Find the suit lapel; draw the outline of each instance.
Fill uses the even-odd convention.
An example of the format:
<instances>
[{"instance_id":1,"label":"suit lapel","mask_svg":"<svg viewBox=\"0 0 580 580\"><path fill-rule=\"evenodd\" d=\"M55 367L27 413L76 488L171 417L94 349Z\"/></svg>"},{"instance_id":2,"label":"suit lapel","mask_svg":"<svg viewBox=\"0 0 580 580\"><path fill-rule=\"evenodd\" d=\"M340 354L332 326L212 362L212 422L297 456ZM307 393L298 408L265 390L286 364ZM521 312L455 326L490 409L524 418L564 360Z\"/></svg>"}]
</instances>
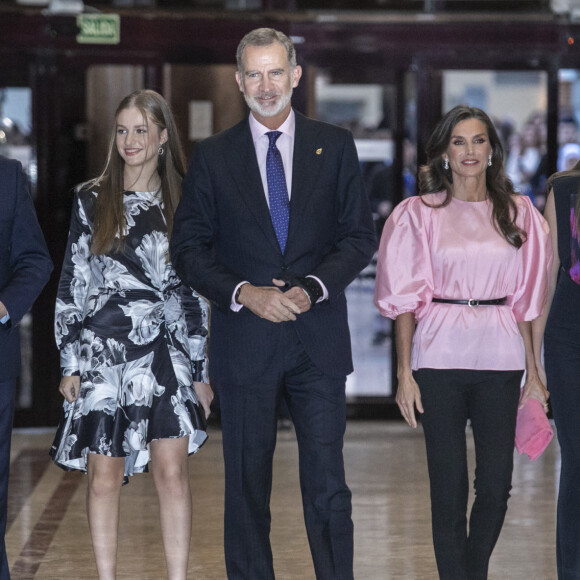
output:
<instances>
[{"instance_id":1,"label":"suit lapel","mask_svg":"<svg viewBox=\"0 0 580 580\"><path fill-rule=\"evenodd\" d=\"M292 191L290 205L290 218L287 250L292 242L292 238L300 234L301 217L308 205L322 166L324 155L324 144L319 133L319 128L316 124L296 111L296 125L293 160Z\"/></svg>"},{"instance_id":2,"label":"suit lapel","mask_svg":"<svg viewBox=\"0 0 580 580\"><path fill-rule=\"evenodd\" d=\"M238 191L266 237L275 248L280 251L263 188L248 120L246 119L230 134L230 143L224 154L226 166L238 186ZM296 111L296 127L294 144L292 186L288 240L286 248L286 255L292 244L292 239L300 234L301 216L307 208L324 160L324 143L320 137L318 125Z\"/></svg>"},{"instance_id":3,"label":"suit lapel","mask_svg":"<svg viewBox=\"0 0 580 580\"><path fill-rule=\"evenodd\" d=\"M250 211L254 216L259 226L272 245L279 251L280 250L271 219L269 208L266 200L248 120L238 125L238 130L233 132L230 137L230 144L224 152L225 162L229 171L238 187L238 191Z\"/></svg>"}]
</instances>

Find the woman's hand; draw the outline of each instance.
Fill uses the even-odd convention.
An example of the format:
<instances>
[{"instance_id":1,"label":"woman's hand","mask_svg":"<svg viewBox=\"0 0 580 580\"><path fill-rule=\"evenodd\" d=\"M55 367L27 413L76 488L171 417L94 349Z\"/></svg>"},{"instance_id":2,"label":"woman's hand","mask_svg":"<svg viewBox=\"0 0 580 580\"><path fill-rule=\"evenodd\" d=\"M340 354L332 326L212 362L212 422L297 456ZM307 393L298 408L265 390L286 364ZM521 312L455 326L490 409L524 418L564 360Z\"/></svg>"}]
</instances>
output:
<instances>
[{"instance_id":1,"label":"woman's hand","mask_svg":"<svg viewBox=\"0 0 580 580\"><path fill-rule=\"evenodd\" d=\"M396 317L395 324L395 334L397 353L397 372L398 386L397 390L396 401L403 417L411 427L416 428L417 424L415 413L415 407L419 413L424 413L419 388L413 377L410 363L412 344L412 339L415 329L415 320L413 312L406 312Z\"/></svg>"},{"instance_id":2,"label":"woman's hand","mask_svg":"<svg viewBox=\"0 0 580 580\"><path fill-rule=\"evenodd\" d=\"M415 413L415 407L420 414L424 412L422 405L421 397L419 388L410 370L403 375L398 377L398 385L396 399L397 404L404 419L411 427L416 428L417 424Z\"/></svg>"},{"instance_id":3,"label":"woman's hand","mask_svg":"<svg viewBox=\"0 0 580 580\"><path fill-rule=\"evenodd\" d=\"M61 379L59 387L59 391L64 397L68 403L72 403L78 399L80 388L80 376L66 376Z\"/></svg>"},{"instance_id":4,"label":"woman's hand","mask_svg":"<svg viewBox=\"0 0 580 580\"><path fill-rule=\"evenodd\" d=\"M548 403L549 393L541 377L544 377L545 382L545 373L543 367L540 368L536 374L527 374L521 397L520 398L519 409L521 409L529 398L537 399L542 405L545 412L548 412Z\"/></svg>"},{"instance_id":5,"label":"woman's hand","mask_svg":"<svg viewBox=\"0 0 580 580\"><path fill-rule=\"evenodd\" d=\"M526 378L522 393L520 398L519 409L521 409L529 398L537 399L542 405L545 412L548 412L548 406L547 402L549 394L546 388L546 376L542 365L537 362L541 360L539 354L541 347L541 338L543 334L543 326L540 330L539 318L532 321L524 321L518 322L518 327L523 340L525 351L525 362Z\"/></svg>"},{"instance_id":6,"label":"woman's hand","mask_svg":"<svg viewBox=\"0 0 580 580\"><path fill-rule=\"evenodd\" d=\"M206 383L194 381L194 388L199 402L203 408L205 413L205 418L207 419L211 412L210 406L213 399L214 395L213 391L210 385Z\"/></svg>"}]
</instances>

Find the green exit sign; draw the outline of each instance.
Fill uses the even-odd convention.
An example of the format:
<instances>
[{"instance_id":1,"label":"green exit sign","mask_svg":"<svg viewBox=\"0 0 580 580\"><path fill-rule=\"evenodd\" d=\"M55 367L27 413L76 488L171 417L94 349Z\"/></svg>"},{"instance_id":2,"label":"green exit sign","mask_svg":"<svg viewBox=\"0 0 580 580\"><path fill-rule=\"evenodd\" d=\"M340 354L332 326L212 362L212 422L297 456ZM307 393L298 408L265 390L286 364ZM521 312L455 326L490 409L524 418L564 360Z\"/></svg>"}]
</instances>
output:
<instances>
[{"instance_id":1,"label":"green exit sign","mask_svg":"<svg viewBox=\"0 0 580 580\"><path fill-rule=\"evenodd\" d=\"M77 36L77 42L88 44L119 44L120 40L120 16L117 14L79 14L77 17L77 22L80 32Z\"/></svg>"}]
</instances>

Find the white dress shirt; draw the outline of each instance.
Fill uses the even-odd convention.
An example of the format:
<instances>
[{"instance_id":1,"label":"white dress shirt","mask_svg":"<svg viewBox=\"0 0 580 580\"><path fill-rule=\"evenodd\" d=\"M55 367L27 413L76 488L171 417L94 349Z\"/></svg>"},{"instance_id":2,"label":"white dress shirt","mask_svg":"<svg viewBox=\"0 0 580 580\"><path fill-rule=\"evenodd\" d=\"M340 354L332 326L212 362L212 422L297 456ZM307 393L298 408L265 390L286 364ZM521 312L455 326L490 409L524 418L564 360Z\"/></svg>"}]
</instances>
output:
<instances>
[{"instance_id":1,"label":"white dress shirt","mask_svg":"<svg viewBox=\"0 0 580 580\"><path fill-rule=\"evenodd\" d=\"M285 121L276 130L282 133L276 141L276 145L281 155L284 170L289 200L291 198L292 184L292 175L295 127L295 114L292 108L289 114ZM256 154L266 200L269 207L269 197L267 180L266 161L269 144L269 138L266 134L272 130L261 124L250 112L249 119L249 123ZM250 282L244 281L236 286L233 293L230 308L234 311L239 311L243 306L235 301L235 297L238 290L242 285ZM318 301L320 302L328 297L328 292L325 286L320 279L315 276L308 276L315 279L320 285L323 291L323 295Z\"/></svg>"},{"instance_id":2,"label":"white dress shirt","mask_svg":"<svg viewBox=\"0 0 580 580\"><path fill-rule=\"evenodd\" d=\"M276 146L280 152L284 168L288 195L291 199L293 158L295 127L295 114L292 109L284 122L277 130L282 133L278 138L276 142ZM269 139L267 135L271 130L266 127L257 121L251 113L249 119L249 123L255 148L263 186L267 203L269 204L269 196L267 180L266 163L267 153L269 146Z\"/></svg>"}]
</instances>

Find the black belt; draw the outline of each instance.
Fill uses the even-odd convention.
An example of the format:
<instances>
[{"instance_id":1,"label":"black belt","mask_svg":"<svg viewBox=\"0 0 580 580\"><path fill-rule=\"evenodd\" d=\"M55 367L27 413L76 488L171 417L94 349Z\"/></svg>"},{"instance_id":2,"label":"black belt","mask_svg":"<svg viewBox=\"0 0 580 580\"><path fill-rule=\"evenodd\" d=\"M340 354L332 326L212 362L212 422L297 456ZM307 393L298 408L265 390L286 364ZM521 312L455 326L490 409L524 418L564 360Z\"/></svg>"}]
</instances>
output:
<instances>
[{"instance_id":1,"label":"black belt","mask_svg":"<svg viewBox=\"0 0 580 580\"><path fill-rule=\"evenodd\" d=\"M434 297L431 302L450 304L466 305L472 307L477 307L481 305L503 305L507 302L507 297L502 297L502 298L486 300L472 299L454 299L438 298Z\"/></svg>"}]
</instances>

